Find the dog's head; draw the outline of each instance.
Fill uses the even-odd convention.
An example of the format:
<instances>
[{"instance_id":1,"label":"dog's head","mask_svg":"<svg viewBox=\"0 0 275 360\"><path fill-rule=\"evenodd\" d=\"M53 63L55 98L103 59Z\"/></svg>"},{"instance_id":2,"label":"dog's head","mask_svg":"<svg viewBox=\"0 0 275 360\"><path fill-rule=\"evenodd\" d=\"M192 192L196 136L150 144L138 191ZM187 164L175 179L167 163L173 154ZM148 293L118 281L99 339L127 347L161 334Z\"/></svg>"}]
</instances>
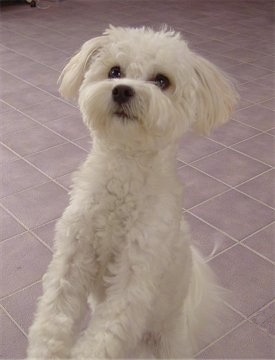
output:
<instances>
[{"instance_id":1,"label":"dog's head","mask_svg":"<svg viewBox=\"0 0 275 360\"><path fill-rule=\"evenodd\" d=\"M87 41L80 50L70 61L64 69L60 77L60 92L65 98L78 100L84 120L91 131L109 143L115 146L125 146L141 150L158 149L178 140L187 129L192 128L204 133L209 132L211 128L226 121L236 101L236 94L231 84L221 72L213 65L198 55L190 51L185 41L181 39L180 34L166 29L156 32L150 29L142 28L137 29L131 28L110 27L102 36Z\"/></svg>"}]
</instances>

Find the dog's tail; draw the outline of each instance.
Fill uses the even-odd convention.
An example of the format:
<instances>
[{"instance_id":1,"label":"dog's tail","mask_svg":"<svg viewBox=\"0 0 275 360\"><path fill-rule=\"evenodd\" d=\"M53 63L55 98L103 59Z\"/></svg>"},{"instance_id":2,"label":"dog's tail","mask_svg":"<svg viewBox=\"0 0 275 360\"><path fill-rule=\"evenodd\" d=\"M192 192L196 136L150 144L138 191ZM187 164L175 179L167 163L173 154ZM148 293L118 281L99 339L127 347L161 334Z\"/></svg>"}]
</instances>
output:
<instances>
[{"instance_id":1,"label":"dog's tail","mask_svg":"<svg viewBox=\"0 0 275 360\"><path fill-rule=\"evenodd\" d=\"M215 339L215 335L217 335L222 324L221 321L221 315L226 309L224 302L226 295L226 290L218 285L214 274L207 263L202 258L194 247L192 247L193 266L191 280L188 293L183 306L183 317L185 337L192 347L193 354L200 350L211 341Z\"/></svg>"}]
</instances>

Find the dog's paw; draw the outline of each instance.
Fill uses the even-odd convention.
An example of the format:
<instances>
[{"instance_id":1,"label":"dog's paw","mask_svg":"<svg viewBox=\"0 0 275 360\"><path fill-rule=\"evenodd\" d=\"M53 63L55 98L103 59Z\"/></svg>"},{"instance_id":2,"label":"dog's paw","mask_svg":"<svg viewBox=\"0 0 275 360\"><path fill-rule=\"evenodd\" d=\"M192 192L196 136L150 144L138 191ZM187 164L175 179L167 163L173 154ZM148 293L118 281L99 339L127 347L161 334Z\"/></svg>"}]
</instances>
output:
<instances>
[{"instance_id":1,"label":"dog's paw","mask_svg":"<svg viewBox=\"0 0 275 360\"><path fill-rule=\"evenodd\" d=\"M47 320L44 315L39 317L30 328L28 337L29 343L27 354L29 359L60 359L69 358L70 352L73 342L73 336L71 330L71 320L65 322L64 319L67 320L66 317L57 316L53 319L48 317Z\"/></svg>"},{"instance_id":2,"label":"dog's paw","mask_svg":"<svg viewBox=\"0 0 275 360\"><path fill-rule=\"evenodd\" d=\"M104 359L108 358L108 357L103 347L92 343L81 341L81 343L78 343L73 349L70 357L75 360L77 359L81 360L82 359Z\"/></svg>"},{"instance_id":3,"label":"dog's paw","mask_svg":"<svg viewBox=\"0 0 275 360\"><path fill-rule=\"evenodd\" d=\"M44 341L41 338L40 341L36 341L35 343L29 345L29 347L27 353L27 358L35 360L35 359L40 360L49 359L53 360L69 358L70 353L69 352L67 347L65 347L63 342L55 340L56 339L48 339Z\"/></svg>"},{"instance_id":4,"label":"dog's paw","mask_svg":"<svg viewBox=\"0 0 275 360\"><path fill-rule=\"evenodd\" d=\"M119 340L111 335L106 333L102 334L98 333L95 335L90 336L86 333L82 338L80 338L75 346L72 351L71 356L72 359L101 359L116 358L121 357L121 345Z\"/></svg>"}]
</instances>

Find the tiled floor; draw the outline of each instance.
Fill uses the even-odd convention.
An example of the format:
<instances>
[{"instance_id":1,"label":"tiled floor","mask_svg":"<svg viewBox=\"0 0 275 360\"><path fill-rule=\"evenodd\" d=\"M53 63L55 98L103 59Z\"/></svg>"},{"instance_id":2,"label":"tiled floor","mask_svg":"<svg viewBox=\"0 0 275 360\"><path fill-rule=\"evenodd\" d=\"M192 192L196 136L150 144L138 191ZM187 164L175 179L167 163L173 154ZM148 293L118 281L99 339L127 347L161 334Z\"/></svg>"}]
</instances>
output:
<instances>
[{"instance_id":1,"label":"tiled floor","mask_svg":"<svg viewBox=\"0 0 275 360\"><path fill-rule=\"evenodd\" d=\"M228 300L229 311L219 338L210 337L197 358L275 358L272 338L275 334L274 321L274 248L272 244L275 232L274 217L274 138L275 134L274 101L274 47L272 43L272 1L254 0L75 0L53 1L39 0L40 8L31 8L27 5L16 5L2 8L0 31L0 84L1 96L0 149L1 171L0 200L0 230L1 268L0 311L1 321L0 350L2 358L21 358L25 356L28 328L31 323L36 299L41 292L41 278L51 258L53 230L56 221L67 204L71 173L85 157L91 146L87 131L76 108L60 99L57 90L56 79L65 62L84 40L97 35L110 23L117 25L158 25L167 23L183 33L191 46L237 79L241 96L238 111L233 114L231 121L207 137L200 137L190 134L183 139L179 153L179 172L185 184L184 212L190 224L194 239L205 256L211 255L214 244L218 245L218 251L210 260L222 283L231 290Z\"/></svg>"}]
</instances>

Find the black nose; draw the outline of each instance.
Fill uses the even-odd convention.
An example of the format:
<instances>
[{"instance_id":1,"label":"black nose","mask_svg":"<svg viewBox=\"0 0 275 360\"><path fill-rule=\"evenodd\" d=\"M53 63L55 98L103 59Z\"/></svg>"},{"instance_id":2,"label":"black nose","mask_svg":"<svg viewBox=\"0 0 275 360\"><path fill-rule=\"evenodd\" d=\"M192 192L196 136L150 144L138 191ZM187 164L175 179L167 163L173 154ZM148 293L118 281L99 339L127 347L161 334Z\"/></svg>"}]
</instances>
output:
<instances>
[{"instance_id":1,"label":"black nose","mask_svg":"<svg viewBox=\"0 0 275 360\"><path fill-rule=\"evenodd\" d=\"M119 104L122 104L127 102L133 97L135 93L133 89L129 86L125 85L118 85L113 88L112 93L113 100Z\"/></svg>"}]
</instances>

